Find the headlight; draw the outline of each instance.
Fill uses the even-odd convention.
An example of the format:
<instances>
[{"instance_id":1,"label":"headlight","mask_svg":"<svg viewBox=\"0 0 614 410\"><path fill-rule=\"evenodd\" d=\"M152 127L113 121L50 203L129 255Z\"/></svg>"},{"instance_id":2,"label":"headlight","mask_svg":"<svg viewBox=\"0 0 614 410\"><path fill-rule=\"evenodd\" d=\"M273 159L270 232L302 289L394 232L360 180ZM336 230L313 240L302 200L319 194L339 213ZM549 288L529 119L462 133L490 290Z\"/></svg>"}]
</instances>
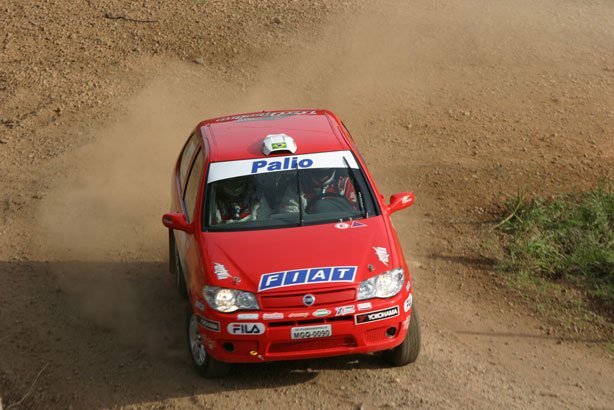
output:
<instances>
[{"instance_id":1,"label":"headlight","mask_svg":"<svg viewBox=\"0 0 614 410\"><path fill-rule=\"evenodd\" d=\"M239 310L251 310L260 309L256 298L253 293L232 289L208 286L204 286L202 293L206 301L210 307L218 311L227 313Z\"/></svg>"},{"instance_id":2,"label":"headlight","mask_svg":"<svg viewBox=\"0 0 614 410\"><path fill-rule=\"evenodd\" d=\"M358 293L358 300L374 298L388 298L397 294L402 288L405 279L404 276L404 272L402 268L397 268L375 276L360 283Z\"/></svg>"}]
</instances>

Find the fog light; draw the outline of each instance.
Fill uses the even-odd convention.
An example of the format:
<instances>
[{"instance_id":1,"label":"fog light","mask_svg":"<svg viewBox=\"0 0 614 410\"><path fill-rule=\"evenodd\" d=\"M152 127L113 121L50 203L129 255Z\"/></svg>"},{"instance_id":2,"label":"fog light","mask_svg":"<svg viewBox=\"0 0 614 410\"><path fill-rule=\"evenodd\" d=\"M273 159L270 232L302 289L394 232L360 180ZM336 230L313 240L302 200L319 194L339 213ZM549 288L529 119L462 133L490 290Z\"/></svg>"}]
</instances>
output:
<instances>
[{"instance_id":1,"label":"fog light","mask_svg":"<svg viewBox=\"0 0 614 410\"><path fill-rule=\"evenodd\" d=\"M252 356L254 356L258 355L258 352L254 350L253 350L248 353Z\"/></svg>"},{"instance_id":2,"label":"fog light","mask_svg":"<svg viewBox=\"0 0 614 410\"><path fill-rule=\"evenodd\" d=\"M228 352L232 352L234 351L234 347L233 343L227 342L223 344L223 348Z\"/></svg>"},{"instance_id":3,"label":"fog light","mask_svg":"<svg viewBox=\"0 0 614 410\"><path fill-rule=\"evenodd\" d=\"M386 331L386 335L389 337L393 337L395 336L397 331L396 327L389 327Z\"/></svg>"}]
</instances>

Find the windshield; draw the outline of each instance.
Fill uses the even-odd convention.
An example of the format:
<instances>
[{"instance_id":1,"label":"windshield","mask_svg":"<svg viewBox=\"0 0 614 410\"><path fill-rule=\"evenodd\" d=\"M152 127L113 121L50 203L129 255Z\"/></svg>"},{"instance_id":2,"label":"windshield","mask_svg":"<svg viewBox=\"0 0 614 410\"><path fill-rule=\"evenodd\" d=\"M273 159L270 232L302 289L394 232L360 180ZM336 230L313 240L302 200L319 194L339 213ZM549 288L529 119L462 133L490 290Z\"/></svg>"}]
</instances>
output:
<instances>
[{"instance_id":1,"label":"windshield","mask_svg":"<svg viewBox=\"0 0 614 410\"><path fill-rule=\"evenodd\" d=\"M275 157L264 160L236 161L210 164L204 212L203 229L214 231L244 230L290 227L363 219L376 214L375 204L362 172L352 154L346 150L338 153L317 154L287 157ZM338 154L335 158L330 155Z\"/></svg>"}]
</instances>

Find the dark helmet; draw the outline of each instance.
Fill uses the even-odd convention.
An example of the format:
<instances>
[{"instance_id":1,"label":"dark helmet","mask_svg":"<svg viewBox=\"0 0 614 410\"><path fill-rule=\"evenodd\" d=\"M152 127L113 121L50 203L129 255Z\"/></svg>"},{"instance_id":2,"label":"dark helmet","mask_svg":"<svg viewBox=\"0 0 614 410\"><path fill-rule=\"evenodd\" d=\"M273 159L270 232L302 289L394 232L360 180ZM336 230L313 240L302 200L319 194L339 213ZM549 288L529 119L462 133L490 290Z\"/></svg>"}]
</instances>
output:
<instances>
[{"instance_id":1,"label":"dark helmet","mask_svg":"<svg viewBox=\"0 0 614 410\"><path fill-rule=\"evenodd\" d=\"M314 185L318 186L322 186L330 184L333 180L335 176L335 169L327 168L316 168L309 171L311 180Z\"/></svg>"},{"instance_id":2,"label":"dark helmet","mask_svg":"<svg viewBox=\"0 0 614 410\"><path fill-rule=\"evenodd\" d=\"M232 178L227 180L223 182L222 191L224 195L230 198L237 198L241 196L245 195L248 185L248 177L238 177L236 178Z\"/></svg>"}]
</instances>

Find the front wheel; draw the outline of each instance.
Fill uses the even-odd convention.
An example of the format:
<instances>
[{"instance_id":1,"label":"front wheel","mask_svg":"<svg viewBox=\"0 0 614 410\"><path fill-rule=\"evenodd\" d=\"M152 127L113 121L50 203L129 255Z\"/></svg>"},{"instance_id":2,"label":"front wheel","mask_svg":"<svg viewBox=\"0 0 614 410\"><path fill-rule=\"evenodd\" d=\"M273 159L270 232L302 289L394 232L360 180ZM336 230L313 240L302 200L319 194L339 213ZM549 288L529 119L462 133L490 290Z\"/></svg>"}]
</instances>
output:
<instances>
[{"instance_id":1,"label":"front wheel","mask_svg":"<svg viewBox=\"0 0 614 410\"><path fill-rule=\"evenodd\" d=\"M395 366L403 366L415 362L420 352L421 338L421 328L420 319L416 307L413 305L409 328L406 336L402 344L392 349L384 351L384 359Z\"/></svg>"},{"instance_id":2,"label":"front wheel","mask_svg":"<svg viewBox=\"0 0 614 410\"><path fill-rule=\"evenodd\" d=\"M230 371L230 364L219 361L210 356L206 350L205 343L201 334L198 328L197 318L192 309L188 306L187 313L187 326L188 346L193 365L199 374L206 378L221 378L227 376Z\"/></svg>"}]
</instances>

